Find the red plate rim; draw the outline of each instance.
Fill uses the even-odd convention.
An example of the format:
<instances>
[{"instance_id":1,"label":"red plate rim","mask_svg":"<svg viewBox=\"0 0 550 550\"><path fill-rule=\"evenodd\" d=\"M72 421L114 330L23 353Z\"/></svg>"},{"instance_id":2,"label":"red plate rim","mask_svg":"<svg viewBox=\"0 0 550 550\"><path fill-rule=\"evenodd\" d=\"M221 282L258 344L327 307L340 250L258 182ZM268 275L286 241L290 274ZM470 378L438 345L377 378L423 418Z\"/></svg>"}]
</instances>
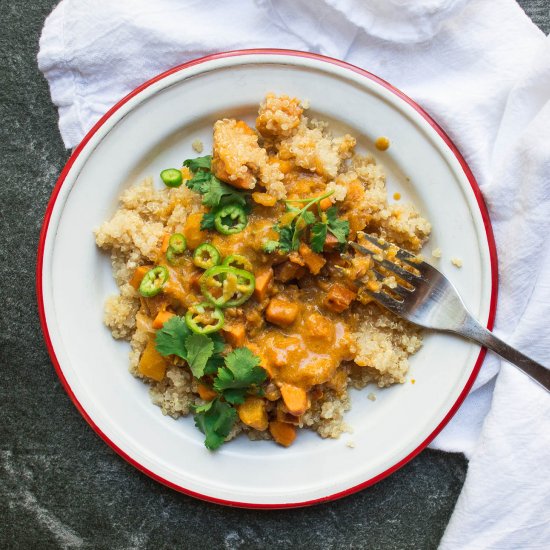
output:
<instances>
[{"instance_id":1,"label":"red plate rim","mask_svg":"<svg viewBox=\"0 0 550 550\"><path fill-rule=\"evenodd\" d=\"M175 490L199 499L227 506L258 509L275 509L303 507L335 500L357 492L380 481L403 466L422 451L437 435L455 414L469 392L478 374L486 354L486 348L481 349L471 374L457 400L436 428L418 447L397 463L376 476L348 489L322 498L296 503L268 504L239 502L221 499L197 493L163 478L151 471L131 457L106 436L92 420L76 397L63 374L52 344L46 320L43 295L42 279L45 242L52 213L61 188L72 166L86 145L103 124L119 109L131 99L153 84L181 70L213 60L249 55L275 55L306 58L333 64L363 76L379 84L400 98L420 114L439 135L450 149L460 164L473 190L484 224L490 255L491 277L491 291L490 306L487 327L492 330L495 317L498 287L497 252L489 215L478 184L470 168L452 140L424 109L401 91L377 76L361 68L337 59L308 52L294 50L261 48L238 50L218 53L195 59L167 70L142 84L119 101L93 126L73 152L63 169L53 190L45 213L39 241L36 272L36 290L40 322L49 355L62 385L78 410L95 432L119 455L139 470L155 480Z\"/></svg>"}]
</instances>

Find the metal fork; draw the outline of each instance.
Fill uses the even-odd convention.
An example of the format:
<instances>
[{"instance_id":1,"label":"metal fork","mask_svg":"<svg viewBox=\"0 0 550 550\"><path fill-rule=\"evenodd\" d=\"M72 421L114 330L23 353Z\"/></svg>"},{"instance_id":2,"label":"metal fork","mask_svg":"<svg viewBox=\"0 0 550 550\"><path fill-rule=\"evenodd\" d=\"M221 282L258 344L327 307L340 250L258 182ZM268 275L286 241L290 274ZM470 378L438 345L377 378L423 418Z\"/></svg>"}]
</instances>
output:
<instances>
[{"instance_id":1,"label":"metal fork","mask_svg":"<svg viewBox=\"0 0 550 550\"><path fill-rule=\"evenodd\" d=\"M550 392L550 370L541 365L499 339L491 332L477 322L468 311L454 286L440 271L416 256L394 245L371 235L363 234L364 238L381 252L371 250L354 242L348 242L356 251L373 257L375 274L381 283L380 290L371 290L365 287L365 291L380 304L395 314L419 326L458 334L490 349L517 367ZM383 286L384 279L388 276L388 272L396 276L397 286L389 289ZM385 257L389 250L397 251L394 257L401 261L403 265L413 269L405 269Z\"/></svg>"}]
</instances>

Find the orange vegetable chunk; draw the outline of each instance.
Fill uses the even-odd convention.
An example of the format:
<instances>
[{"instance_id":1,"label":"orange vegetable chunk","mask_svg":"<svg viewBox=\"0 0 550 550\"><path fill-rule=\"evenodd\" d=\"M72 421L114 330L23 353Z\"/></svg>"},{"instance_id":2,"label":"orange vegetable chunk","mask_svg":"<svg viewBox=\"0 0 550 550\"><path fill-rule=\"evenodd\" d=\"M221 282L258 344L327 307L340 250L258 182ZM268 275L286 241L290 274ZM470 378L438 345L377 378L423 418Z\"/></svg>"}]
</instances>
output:
<instances>
[{"instance_id":1,"label":"orange vegetable chunk","mask_svg":"<svg viewBox=\"0 0 550 550\"><path fill-rule=\"evenodd\" d=\"M139 287L143 278L147 272L151 269L151 266L139 266L134 272L133 276L132 277L129 282L131 286L135 288L137 290Z\"/></svg>"},{"instance_id":2,"label":"orange vegetable chunk","mask_svg":"<svg viewBox=\"0 0 550 550\"><path fill-rule=\"evenodd\" d=\"M200 226L203 215L200 211L189 215L186 221L183 232L186 239L187 247L192 250L198 247L202 242L206 241L208 236L207 232L200 229Z\"/></svg>"},{"instance_id":3,"label":"orange vegetable chunk","mask_svg":"<svg viewBox=\"0 0 550 550\"><path fill-rule=\"evenodd\" d=\"M326 259L320 254L316 253L306 244L302 242L299 248L299 252L309 270L313 275L317 275L326 263Z\"/></svg>"},{"instance_id":4,"label":"orange vegetable chunk","mask_svg":"<svg viewBox=\"0 0 550 550\"><path fill-rule=\"evenodd\" d=\"M217 394L214 390L204 384L200 383L198 385L198 391L200 398L204 400L205 401L211 401L216 398Z\"/></svg>"},{"instance_id":5,"label":"orange vegetable chunk","mask_svg":"<svg viewBox=\"0 0 550 550\"><path fill-rule=\"evenodd\" d=\"M166 360L156 349L154 340L150 339L147 344L142 354L138 367L138 371L143 375L156 381L161 381L164 377L166 372L167 364Z\"/></svg>"},{"instance_id":6,"label":"orange vegetable chunk","mask_svg":"<svg viewBox=\"0 0 550 550\"><path fill-rule=\"evenodd\" d=\"M265 314L266 320L276 325L283 327L291 326L297 318L299 313L299 305L280 298L272 298L270 301L266 309Z\"/></svg>"},{"instance_id":7,"label":"orange vegetable chunk","mask_svg":"<svg viewBox=\"0 0 550 550\"><path fill-rule=\"evenodd\" d=\"M255 288L253 296L255 297L258 302L262 302L266 298L268 290L272 281L273 277L273 271L270 267L258 273L255 277Z\"/></svg>"},{"instance_id":8,"label":"orange vegetable chunk","mask_svg":"<svg viewBox=\"0 0 550 550\"><path fill-rule=\"evenodd\" d=\"M323 303L325 307L339 313L347 309L356 296L355 292L340 284L336 284L331 287Z\"/></svg>"},{"instance_id":9,"label":"orange vegetable chunk","mask_svg":"<svg viewBox=\"0 0 550 550\"><path fill-rule=\"evenodd\" d=\"M174 313L166 311L160 311L155 318L152 325L154 329L161 329L165 322L166 322L175 315Z\"/></svg>"},{"instance_id":10,"label":"orange vegetable chunk","mask_svg":"<svg viewBox=\"0 0 550 550\"><path fill-rule=\"evenodd\" d=\"M309 406L308 397L306 391L302 388L288 384L283 384L280 389L284 403L290 413L295 416L300 416L305 413Z\"/></svg>"},{"instance_id":11,"label":"orange vegetable chunk","mask_svg":"<svg viewBox=\"0 0 550 550\"><path fill-rule=\"evenodd\" d=\"M296 428L291 424L286 423L279 421L271 421L269 424L269 429L271 434L273 438L277 443L286 447L290 446L296 438Z\"/></svg>"},{"instance_id":12,"label":"orange vegetable chunk","mask_svg":"<svg viewBox=\"0 0 550 550\"><path fill-rule=\"evenodd\" d=\"M241 347L245 344L246 338L246 331L244 323L233 323L223 327L224 336L226 341L233 347Z\"/></svg>"},{"instance_id":13,"label":"orange vegetable chunk","mask_svg":"<svg viewBox=\"0 0 550 550\"><path fill-rule=\"evenodd\" d=\"M266 409L265 400L259 397L254 396L250 396L245 399L245 402L237 407L239 417L243 423L251 427L260 431L266 430L268 426L268 419Z\"/></svg>"}]
</instances>

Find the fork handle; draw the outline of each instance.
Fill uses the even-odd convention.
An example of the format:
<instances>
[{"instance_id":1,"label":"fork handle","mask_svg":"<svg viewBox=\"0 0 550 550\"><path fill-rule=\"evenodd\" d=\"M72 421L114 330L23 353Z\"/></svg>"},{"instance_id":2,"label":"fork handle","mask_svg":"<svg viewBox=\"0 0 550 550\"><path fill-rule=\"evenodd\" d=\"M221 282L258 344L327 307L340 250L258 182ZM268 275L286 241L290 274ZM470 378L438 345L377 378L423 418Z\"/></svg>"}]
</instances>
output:
<instances>
[{"instance_id":1,"label":"fork handle","mask_svg":"<svg viewBox=\"0 0 550 550\"><path fill-rule=\"evenodd\" d=\"M542 386L548 391L550 391L550 370L536 362L498 338L491 332L480 324L472 317L469 315L464 324L457 332L462 335L488 348L521 370L536 382Z\"/></svg>"}]
</instances>

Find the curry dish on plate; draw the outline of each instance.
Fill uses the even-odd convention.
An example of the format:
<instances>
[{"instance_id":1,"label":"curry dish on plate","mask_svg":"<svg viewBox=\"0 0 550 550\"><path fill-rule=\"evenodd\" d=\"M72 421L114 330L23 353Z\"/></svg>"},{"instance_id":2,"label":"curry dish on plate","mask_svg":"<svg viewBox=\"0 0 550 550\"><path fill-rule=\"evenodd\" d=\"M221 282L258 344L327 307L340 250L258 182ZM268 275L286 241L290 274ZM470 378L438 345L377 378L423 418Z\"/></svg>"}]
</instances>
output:
<instances>
[{"instance_id":1,"label":"curry dish on plate","mask_svg":"<svg viewBox=\"0 0 550 550\"><path fill-rule=\"evenodd\" d=\"M242 120L222 119L214 123L212 153L185 160L182 167L163 169L156 184L151 177L121 193L119 210L96 230L96 245L111 252L114 276L120 292L106 301L105 322L115 338L130 340L130 372L150 385L151 400L173 418L192 414L197 427L205 434L205 446L213 450L243 431L251 440L270 439L286 447L292 444L299 429L309 428L323 437L335 438L348 429L343 418L350 406L349 387L362 388L371 383L382 387L404 382L409 358L422 344L419 330L376 305L365 290L397 284L389 274L375 272L371 257L355 253L346 243L353 240L367 246L363 233L373 234L417 253L430 234L430 225L412 205L388 201L384 170L371 155L356 154L353 135L333 136L327 123L304 116L305 105L297 98L268 94L260 106L254 129Z\"/></svg>"}]
</instances>

